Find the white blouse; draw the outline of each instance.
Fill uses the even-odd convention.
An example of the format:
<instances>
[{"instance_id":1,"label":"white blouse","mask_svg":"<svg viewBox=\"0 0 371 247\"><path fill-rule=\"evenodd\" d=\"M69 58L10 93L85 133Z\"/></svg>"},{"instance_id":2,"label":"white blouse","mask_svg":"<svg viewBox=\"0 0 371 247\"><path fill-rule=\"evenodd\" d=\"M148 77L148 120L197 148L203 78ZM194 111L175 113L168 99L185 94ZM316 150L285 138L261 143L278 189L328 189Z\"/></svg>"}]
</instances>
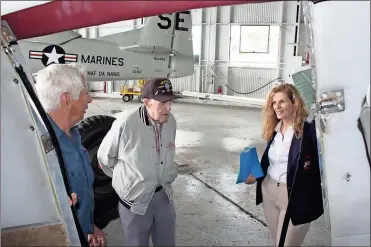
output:
<instances>
[{"instance_id":1,"label":"white blouse","mask_svg":"<svg viewBox=\"0 0 371 247\"><path fill-rule=\"evenodd\" d=\"M294 135L294 129L290 125L286 132L284 136L280 130L282 124L282 120L277 124L276 129L277 133L272 143L268 152L268 157L270 165L269 165L267 173L269 174L269 176L278 182L282 183L286 183L287 168L288 162L289 152L291 144L292 139Z\"/></svg>"}]
</instances>

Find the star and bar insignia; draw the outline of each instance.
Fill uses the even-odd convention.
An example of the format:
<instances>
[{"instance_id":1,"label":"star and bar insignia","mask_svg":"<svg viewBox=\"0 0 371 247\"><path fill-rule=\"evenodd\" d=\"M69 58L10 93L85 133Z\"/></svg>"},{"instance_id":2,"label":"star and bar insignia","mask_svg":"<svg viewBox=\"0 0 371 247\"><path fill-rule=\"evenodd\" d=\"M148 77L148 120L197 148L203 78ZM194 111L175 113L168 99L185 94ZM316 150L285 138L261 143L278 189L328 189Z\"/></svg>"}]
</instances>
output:
<instances>
[{"instance_id":1,"label":"star and bar insignia","mask_svg":"<svg viewBox=\"0 0 371 247\"><path fill-rule=\"evenodd\" d=\"M57 64L64 64L67 62L77 62L78 56L77 54L67 54L62 47L61 47L57 45L52 45L45 47L42 51L38 51L30 50L29 53L29 58L32 59L39 59L45 65L43 66L47 66L54 63Z\"/></svg>"}]
</instances>

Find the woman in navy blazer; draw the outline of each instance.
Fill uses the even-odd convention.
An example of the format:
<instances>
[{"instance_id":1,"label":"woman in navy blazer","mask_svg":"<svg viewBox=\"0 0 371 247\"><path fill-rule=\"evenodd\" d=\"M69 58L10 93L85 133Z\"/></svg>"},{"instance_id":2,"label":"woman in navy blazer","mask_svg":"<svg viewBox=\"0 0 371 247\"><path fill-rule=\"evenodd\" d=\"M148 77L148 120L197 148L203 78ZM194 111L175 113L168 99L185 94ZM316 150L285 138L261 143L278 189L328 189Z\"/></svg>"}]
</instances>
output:
<instances>
[{"instance_id":1,"label":"woman in navy blazer","mask_svg":"<svg viewBox=\"0 0 371 247\"><path fill-rule=\"evenodd\" d=\"M256 198L256 204L258 205L262 202L267 225L275 243L278 247L282 227L288 204L288 197L291 192L289 215L290 220L285 241L285 246L300 246L308 232L310 223L320 217L323 213L323 203L321 186L321 182L314 122L306 122L308 115L303 99L298 91L293 85L284 83L277 86L269 93L264 109L264 123L263 136L268 142L267 146L261 160L262 169L264 173L264 177L257 179ZM249 184L255 183L255 179L251 174L245 183ZM294 184L295 171L296 175Z\"/></svg>"}]
</instances>

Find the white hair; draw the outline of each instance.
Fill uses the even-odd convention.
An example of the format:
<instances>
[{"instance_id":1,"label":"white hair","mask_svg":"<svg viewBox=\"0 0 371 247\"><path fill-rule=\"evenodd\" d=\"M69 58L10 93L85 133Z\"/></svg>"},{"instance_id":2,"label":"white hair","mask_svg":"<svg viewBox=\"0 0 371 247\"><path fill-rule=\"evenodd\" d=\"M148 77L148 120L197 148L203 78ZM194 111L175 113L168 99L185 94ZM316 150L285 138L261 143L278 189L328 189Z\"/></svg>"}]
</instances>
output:
<instances>
[{"instance_id":1,"label":"white hair","mask_svg":"<svg viewBox=\"0 0 371 247\"><path fill-rule=\"evenodd\" d=\"M41 70L36 74L36 82L35 87L40 101L44 108L47 112L58 109L60 106L60 96L64 93L69 93L72 99L76 100L79 99L80 94L84 87L83 79L85 79L86 71L84 67L80 64L72 63L67 64L52 64Z\"/></svg>"}]
</instances>

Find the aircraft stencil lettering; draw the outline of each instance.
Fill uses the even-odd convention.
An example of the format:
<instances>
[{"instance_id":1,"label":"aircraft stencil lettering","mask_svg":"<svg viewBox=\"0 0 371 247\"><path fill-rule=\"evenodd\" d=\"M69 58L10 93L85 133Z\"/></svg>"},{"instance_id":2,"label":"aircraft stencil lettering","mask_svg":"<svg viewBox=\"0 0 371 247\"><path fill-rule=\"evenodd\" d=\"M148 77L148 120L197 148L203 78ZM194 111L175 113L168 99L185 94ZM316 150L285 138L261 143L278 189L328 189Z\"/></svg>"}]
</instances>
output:
<instances>
[{"instance_id":1,"label":"aircraft stencil lettering","mask_svg":"<svg viewBox=\"0 0 371 247\"><path fill-rule=\"evenodd\" d=\"M184 23L184 19L179 15L184 14L191 14L190 11L183 11L181 12L177 12L175 15L175 30L180 31L188 31L188 28L186 27L182 27L181 28L180 23ZM158 16L161 20L166 22L166 24L164 24L160 22L157 24L159 28L164 29L168 29L170 28L172 24L172 20L170 18L163 15L160 15ZM172 15L171 13L170 15Z\"/></svg>"},{"instance_id":2,"label":"aircraft stencil lettering","mask_svg":"<svg viewBox=\"0 0 371 247\"><path fill-rule=\"evenodd\" d=\"M132 73L135 74L141 74L142 72L142 71L139 66L133 66L133 68Z\"/></svg>"},{"instance_id":3,"label":"aircraft stencil lettering","mask_svg":"<svg viewBox=\"0 0 371 247\"><path fill-rule=\"evenodd\" d=\"M50 45L46 47L41 51L37 51L31 50L29 52L29 58L32 59L40 59L44 66L47 66L54 63L57 64L64 64L67 62L77 62L78 58L78 54L67 54L62 47L55 45Z\"/></svg>"},{"instance_id":4,"label":"aircraft stencil lettering","mask_svg":"<svg viewBox=\"0 0 371 247\"><path fill-rule=\"evenodd\" d=\"M107 76L114 76L119 77L120 76L120 72L107 72Z\"/></svg>"},{"instance_id":5,"label":"aircraft stencil lettering","mask_svg":"<svg viewBox=\"0 0 371 247\"><path fill-rule=\"evenodd\" d=\"M97 71L93 70L95 71L88 70L87 73L87 75L93 76L97 75L102 76L108 75L106 76L116 76L116 77L120 76L120 72L113 72L107 71L109 72L101 71Z\"/></svg>"},{"instance_id":6,"label":"aircraft stencil lettering","mask_svg":"<svg viewBox=\"0 0 371 247\"><path fill-rule=\"evenodd\" d=\"M108 65L119 66L123 66L124 64L124 58L111 57L101 56L87 55L86 57L83 55L81 55L81 63L96 64Z\"/></svg>"}]
</instances>

